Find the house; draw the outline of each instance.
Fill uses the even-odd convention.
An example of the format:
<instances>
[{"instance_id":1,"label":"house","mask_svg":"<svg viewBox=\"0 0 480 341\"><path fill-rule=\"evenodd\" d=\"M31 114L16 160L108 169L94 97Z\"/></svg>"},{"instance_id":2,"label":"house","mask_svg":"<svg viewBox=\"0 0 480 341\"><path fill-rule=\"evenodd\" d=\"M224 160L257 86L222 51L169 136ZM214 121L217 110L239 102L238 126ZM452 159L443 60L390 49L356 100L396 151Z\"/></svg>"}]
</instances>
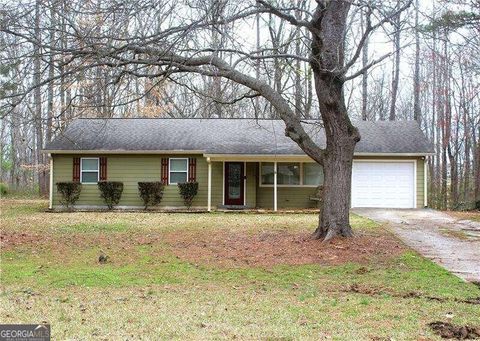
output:
<instances>
[{"instance_id":1,"label":"house","mask_svg":"<svg viewBox=\"0 0 480 341\"><path fill-rule=\"evenodd\" d=\"M318 185L323 183L322 168L305 154L297 145L284 134L285 124L280 120L226 119L75 119L65 131L46 146L45 152L50 154L51 170L50 207L55 208L60 205L55 183L65 181L81 181L83 190L76 204L79 208L92 208L104 206L96 184L99 180L120 181L124 183L124 191L118 207L139 209L142 205L137 186L138 181L162 181L166 186L160 207L171 208L184 206L176 185L180 182L195 181L199 183L198 193L193 202L193 206L210 210L222 207L276 209L314 207L316 203L311 200ZM358 127L362 137L355 150L352 179L352 207L421 208L427 206L427 168L426 157L433 153L433 149L415 121L393 121L367 122L361 121L353 123ZM305 121L304 126L307 131L320 146L325 146L325 134L318 121Z\"/></svg>"}]
</instances>

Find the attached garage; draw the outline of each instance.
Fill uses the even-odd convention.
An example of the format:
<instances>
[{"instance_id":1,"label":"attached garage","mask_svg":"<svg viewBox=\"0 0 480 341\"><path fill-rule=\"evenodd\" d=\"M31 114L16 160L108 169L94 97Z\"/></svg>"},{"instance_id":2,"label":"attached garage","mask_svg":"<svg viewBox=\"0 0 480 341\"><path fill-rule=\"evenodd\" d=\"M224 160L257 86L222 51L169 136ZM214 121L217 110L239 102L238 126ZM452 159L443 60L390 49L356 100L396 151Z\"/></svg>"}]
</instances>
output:
<instances>
[{"instance_id":1,"label":"attached garage","mask_svg":"<svg viewBox=\"0 0 480 341\"><path fill-rule=\"evenodd\" d=\"M417 181L416 176L416 161L412 160L399 161L391 160L378 160L373 161L365 160L358 160L353 162L352 177L352 207L368 207L391 208L416 208L416 185Z\"/></svg>"}]
</instances>

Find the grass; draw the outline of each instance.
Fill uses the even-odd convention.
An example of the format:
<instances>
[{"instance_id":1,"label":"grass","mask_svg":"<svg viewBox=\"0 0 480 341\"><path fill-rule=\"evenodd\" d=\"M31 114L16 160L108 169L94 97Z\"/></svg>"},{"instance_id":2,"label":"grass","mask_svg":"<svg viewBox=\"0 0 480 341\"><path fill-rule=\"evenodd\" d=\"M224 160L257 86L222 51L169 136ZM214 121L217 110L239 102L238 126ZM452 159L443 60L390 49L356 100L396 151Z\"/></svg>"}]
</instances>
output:
<instances>
[{"instance_id":1,"label":"grass","mask_svg":"<svg viewBox=\"0 0 480 341\"><path fill-rule=\"evenodd\" d=\"M453 323L480 325L478 306L454 301L480 296L480 289L472 284L465 283L438 266L408 249L383 262L355 263L347 259L335 265L318 263L291 265L281 263L270 266L255 266L242 263L233 266L201 260L194 261L178 256L177 248L191 248L187 245L175 245L166 237L171 233L213 236L224 231L254 235L276 232L297 234L313 231L318 217L311 214L191 214L127 213L45 213L45 201L9 200L2 202L2 234L16 238L15 243L1 250L1 278L0 312L3 323L33 323L46 321L52 324L53 339L121 339L142 337L146 339L256 339L260 338L358 340L370 340L376 336L398 340L437 339L425 324L445 318L445 313L453 313ZM352 225L357 234L364 234L373 239L389 233L375 222L352 214ZM111 257L106 264L98 264L97 259L101 252ZM342 244L325 245L319 243L318 248L350 247ZM401 297L408 292L420 293L419 297ZM445 301L431 300L424 296L444 297ZM353 285L368 290L357 292L350 290ZM271 252L282 252L273 248Z\"/></svg>"},{"instance_id":2,"label":"grass","mask_svg":"<svg viewBox=\"0 0 480 341\"><path fill-rule=\"evenodd\" d=\"M480 211L476 210L477 211L447 211L445 212L456 218L461 219L471 220L473 221L480 222Z\"/></svg>"}]
</instances>

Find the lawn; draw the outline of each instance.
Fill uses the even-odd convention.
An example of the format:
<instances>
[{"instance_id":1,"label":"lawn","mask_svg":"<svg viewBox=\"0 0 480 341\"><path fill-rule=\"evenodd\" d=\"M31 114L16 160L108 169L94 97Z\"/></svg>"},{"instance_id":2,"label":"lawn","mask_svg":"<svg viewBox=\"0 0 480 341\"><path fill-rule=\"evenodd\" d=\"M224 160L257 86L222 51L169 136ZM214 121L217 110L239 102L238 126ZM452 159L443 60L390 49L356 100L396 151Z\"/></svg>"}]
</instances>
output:
<instances>
[{"instance_id":1,"label":"lawn","mask_svg":"<svg viewBox=\"0 0 480 341\"><path fill-rule=\"evenodd\" d=\"M210 214L122 213L50 213L44 212L47 202L39 200L3 200L1 216L1 281L0 314L3 323L51 323L53 339L224 339L256 339L260 338L358 340L435 340L439 338L427 327L430 322L447 320L446 314L454 315L450 320L456 324L480 325L480 306L468 300L480 297L480 287L466 283L410 250L380 225L358 216L351 216L356 237L326 244L308 239L318 220L316 214L270 214L214 213ZM100 254L107 257L105 264L98 261Z\"/></svg>"}]
</instances>

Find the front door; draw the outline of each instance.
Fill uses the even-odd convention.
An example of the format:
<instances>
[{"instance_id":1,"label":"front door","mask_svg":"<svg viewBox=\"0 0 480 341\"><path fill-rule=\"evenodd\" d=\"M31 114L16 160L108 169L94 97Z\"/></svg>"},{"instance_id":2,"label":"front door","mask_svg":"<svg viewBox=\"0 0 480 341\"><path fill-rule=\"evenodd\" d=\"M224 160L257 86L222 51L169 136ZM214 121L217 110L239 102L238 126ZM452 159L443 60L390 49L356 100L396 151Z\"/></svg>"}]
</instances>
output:
<instances>
[{"instance_id":1,"label":"front door","mask_svg":"<svg viewBox=\"0 0 480 341\"><path fill-rule=\"evenodd\" d=\"M244 162L225 162L225 194L224 192L225 200L224 205L244 205Z\"/></svg>"}]
</instances>

